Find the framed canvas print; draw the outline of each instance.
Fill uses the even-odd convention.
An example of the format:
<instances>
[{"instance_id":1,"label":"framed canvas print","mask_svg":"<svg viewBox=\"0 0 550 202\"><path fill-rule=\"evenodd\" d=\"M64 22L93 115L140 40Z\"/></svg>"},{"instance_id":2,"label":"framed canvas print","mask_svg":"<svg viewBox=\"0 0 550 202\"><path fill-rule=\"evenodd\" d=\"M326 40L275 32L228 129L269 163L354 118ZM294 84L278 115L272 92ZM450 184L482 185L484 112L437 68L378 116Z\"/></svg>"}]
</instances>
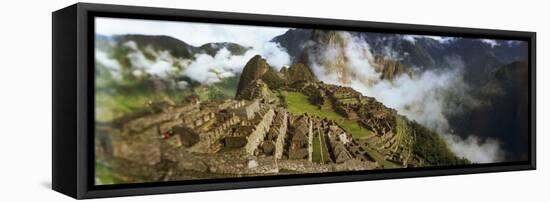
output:
<instances>
[{"instance_id":1,"label":"framed canvas print","mask_svg":"<svg viewBox=\"0 0 550 202\"><path fill-rule=\"evenodd\" d=\"M53 13L53 189L76 198L87 198L305 184L523 170L535 170L535 32L527 32L371 22L125 6L78 3Z\"/></svg>"}]
</instances>

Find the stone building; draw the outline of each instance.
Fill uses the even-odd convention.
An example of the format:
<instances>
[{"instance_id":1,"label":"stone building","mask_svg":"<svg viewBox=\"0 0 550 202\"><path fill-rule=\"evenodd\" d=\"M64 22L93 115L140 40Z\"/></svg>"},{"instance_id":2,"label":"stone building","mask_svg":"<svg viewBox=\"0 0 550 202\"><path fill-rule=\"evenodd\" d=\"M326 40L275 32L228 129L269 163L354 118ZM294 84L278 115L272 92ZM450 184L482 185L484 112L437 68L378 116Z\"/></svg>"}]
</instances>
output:
<instances>
[{"instance_id":1,"label":"stone building","mask_svg":"<svg viewBox=\"0 0 550 202\"><path fill-rule=\"evenodd\" d=\"M353 105L347 104L338 104L336 107L336 112L347 118L351 120L355 120L359 119L359 117L355 111L357 110L351 106Z\"/></svg>"},{"instance_id":2,"label":"stone building","mask_svg":"<svg viewBox=\"0 0 550 202\"><path fill-rule=\"evenodd\" d=\"M235 109L239 108L244 107L246 103L245 102L244 100L233 100L227 99L229 100L225 100L217 106L219 110L231 109Z\"/></svg>"},{"instance_id":3,"label":"stone building","mask_svg":"<svg viewBox=\"0 0 550 202\"><path fill-rule=\"evenodd\" d=\"M312 158L312 154L313 150L312 146L313 138L313 126L312 122L308 116L306 115L299 118L295 122L292 127L293 127L293 132L290 143L288 155L289 155L289 159L306 159L311 162Z\"/></svg>"},{"instance_id":4,"label":"stone building","mask_svg":"<svg viewBox=\"0 0 550 202\"><path fill-rule=\"evenodd\" d=\"M255 113L259 111L260 109L260 107L259 100L254 100L250 101L246 101L246 104L236 103L238 104L234 105L238 107L236 108L229 109L229 112L239 116L244 117L249 120L253 118L254 118Z\"/></svg>"},{"instance_id":5,"label":"stone building","mask_svg":"<svg viewBox=\"0 0 550 202\"><path fill-rule=\"evenodd\" d=\"M327 138L328 136L328 143L333 162L338 163L342 163L349 160L353 159L354 157L348 150L348 146L352 139L345 131L335 124L332 124L328 126Z\"/></svg>"},{"instance_id":6,"label":"stone building","mask_svg":"<svg viewBox=\"0 0 550 202\"><path fill-rule=\"evenodd\" d=\"M161 113L157 113L137 118L127 121L122 126L127 132L131 132L133 133L142 131L153 126L168 122L175 122L180 123L183 116L189 114L195 114L200 111L199 104L192 103L178 107L174 107L167 111Z\"/></svg>"},{"instance_id":7,"label":"stone building","mask_svg":"<svg viewBox=\"0 0 550 202\"><path fill-rule=\"evenodd\" d=\"M247 154L253 155L256 150L261 142L265 139L266 134L269 130L275 114L273 109L269 108L263 108L258 112L257 121L255 121L254 128L252 132L247 136L247 143L245 147L245 150Z\"/></svg>"},{"instance_id":8,"label":"stone building","mask_svg":"<svg viewBox=\"0 0 550 202\"><path fill-rule=\"evenodd\" d=\"M247 143L247 135L251 134L254 129L254 126L248 125L236 125L238 126L233 126L226 136L223 139L224 146L227 148L239 148L244 147Z\"/></svg>"},{"instance_id":9,"label":"stone building","mask_svg":"<svg viewBox=\"0 0 550 202\"><path fill-rule=\"evenodd\" d=\"M274 155L276 158L280 159L283 154L283 150L287 133L288 119L288 113L285 108L275 108L275 115L273 121L269 130L265 137L264 141L260 144L259 148L259 153L268 156Z\"/></svg>"},{"instance_id":10,"label":"stone building","mask_svg":"<svg viewBox=\"0 0 550 202\"><path fill-rule=\"evenodd\" d=\"M349 160L353 158L353 157L346 148L342 142L338 141L333 141L331 145L332 147L332 155L335 163L342 163Z\"/></svg>"}]
</instances>

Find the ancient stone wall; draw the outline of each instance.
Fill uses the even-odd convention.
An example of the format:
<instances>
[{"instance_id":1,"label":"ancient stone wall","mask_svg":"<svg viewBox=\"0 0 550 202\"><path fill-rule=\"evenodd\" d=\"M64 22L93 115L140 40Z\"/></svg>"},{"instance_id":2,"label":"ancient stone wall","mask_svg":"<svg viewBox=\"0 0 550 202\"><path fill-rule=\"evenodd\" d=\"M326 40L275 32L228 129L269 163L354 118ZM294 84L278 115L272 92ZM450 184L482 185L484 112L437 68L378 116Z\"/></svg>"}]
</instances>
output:
<instances>
[{"instance_id":1,"label":"ancient stone wall","mask_svg":"<svg viewBox=\"0 0 550 202\"><path fill-rule=\"evenodd\" d=\"M235 150L228 152L217 153L216 155L192 153L182 149L177 149L166 152L165 159L176 163L177 161L176 170L181 171L188 171L199 172L209 177L208 178L217 176L225 178L235 176L249 176L270 174L274 174L278 172L277 164L275 159L273 156L269 157L263 157L251 156L239 150ZM177 175L172 177L177 180Z\"/></svg>"},{"instance_id":2,"label":"ancient stone wall","mask_svg":"<svg viewBox=\"0 0 550 202\"><path fill-rule=\"evenodd\" d=\"M123 125L123 129L127 132L139 132L144 130L154 125L170 121L174 121L181 122L182 118L188 115L197 113L199 110L199 104L191 103L180 107L176 107L171 110L166 111L161 113L145 116L129 121Z\"/></svg>"},{"instance_id":3,"label":"ancient stone wall","mask_svg":"<svg viewBox=\"0 0 550 202\"><path fill-rule=\"evenodd\" d=\"M354 157L353 156L349 151L346 145L347 141L348 141L346 136L348 135L345 131L338 126L336 125L330 124L328 133L327 134L328 144L331 152L332 158L335 163L342 163L346 161L350 160Z\"/></svg>"},{"instance_id":4,"label":"ancient stone wall","mask_svg":"<svg viewBox=\"0 0 550 202\"><path fill-rule=\"evenodd\" d=\"M226 130L230 127L241 122L240 118L237 116L231 116L231 117L227 119L220 123L216 123L217 125L216 127L212 129L207 132L204 132L200 134L200 141L196 144L194 145L190 148L188 150L193 152L204 153L208 152L209 147L224 135Z\"/></svg>"},{"instance_id":5,"label":"ancient stone wall","mask_svg":"<svg viewBox=\"0 0 550 202\"><path fill-rule=\"evenodd\" d=\"M222 110L227 109L234 109L243 107L245 105L245 101L243 100L225 100L224 102L218 105L218 109Z\"/></svg>"},{"instance_id":6,"label":"ancient stone wall","mask_svg":"<svg viewBox=\"0 0 550 202\"><path fill-rule=\"evenodd\" d=\"M255 150L257 149L259 145L264 139L267 132L268 132L272 122L275 114L273 109L269 108L263 115L261 119L256 125L254 129L251 134L247 137L247 143L245 147L245 151L250 155L254 155Z\"/></svg>"},{"instance_id":7,"label":"ancient stone wall","mask_svg":"<svg viewBox=\"0 0 550 202\"><path fill-rule=\"evenodd\" d=\"M242 117L244 117L249 120L253 118L254 118L255 113L259 111L260 109L259 100L253 100L242 106L244 104L236 104L235 106L239 108L233 108L229 110L230 112Z\"/></svg>"},{"instance_id":8,"label":"ancient stone wall","mask_svg":"<svg viewBox=\"0 0 550 202\"><path fill-rule=\"evenodd\" d=\"M293 134L291 138L288 155L289 155L289 159L308 159L310 162L312 159L312 154L313 148L312 150L313 140L313 126L312 122L308 116L304 115L294 122L292 126L293 130Z\"/></svg>"},{"instance_id":9,"label":"ancient stone wall","mask_svg":"<svg viewBox=\"0 0 550 202\"><path fill-rule=\"evenodd\" d=\"M294 171L302 173L322 173L329 172L332 170L332 166L329 164L324 164L322 165L316 164L307 160L303 159L304 160L278 160L277 163L279 171L283 170Z\"/></svg>"},{"instance_id":10,"label":"ancient stone wall","mask_svg":"<svg viewBox=\"0 0 550 202\"><path fill-rule=\"evenodd\" d=\"M280 117L279 121L277 122L280 122L279 129L279 134L276 139L275 142L275 155L274 155L276 159L281 159L282 155L283 155L284 149L285 140L287 132L288 122L287 117L288 119L288 114L285 109L281 109L280 111L279 109L278 117Z\"/></svg>"},{"instance_id":11,"label":"ancient stone wall","mask_svg":"<svg viewBox=\"0 0 550 202\"><path fill-rule=\"evenodd\" d=\"M358 171L363 170L371 170L377 168L378 164L374 162L364 162L354 159L353 159L340 164L316 164L312 162L304 160L278 160L277 164L279 170L284 170L295 171L301 173L324 173L328 172L349 171L354 170Z\"/></svg>"}]
</instances>

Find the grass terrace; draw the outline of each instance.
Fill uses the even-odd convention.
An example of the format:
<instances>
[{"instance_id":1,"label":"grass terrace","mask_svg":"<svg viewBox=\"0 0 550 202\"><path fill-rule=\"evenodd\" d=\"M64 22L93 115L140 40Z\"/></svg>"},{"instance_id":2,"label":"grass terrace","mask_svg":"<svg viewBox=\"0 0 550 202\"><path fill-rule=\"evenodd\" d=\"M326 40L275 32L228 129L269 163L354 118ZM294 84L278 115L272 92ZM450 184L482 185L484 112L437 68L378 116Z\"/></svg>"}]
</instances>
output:
<instances>
[{"instance_id":1,"label":"grass terrace","mask_svg":"<svg viewBox=\"0 0 550 202\"><path fill-rule=\"evenodd\" d=\"M280 93L284 98L286 102L289 112L296 114L302 114L306 113L336 121L338 123L348 132L356 139L363 139L373 135L373 132L367 129L362 127L355 121L347 119L334 111L335 110L327 110L332 108L331 104L328 102L324 105L331 105L329 106L323 106L323 110L319 109L319 107L310 103L307 96L299 92L281 91Z\"/></svg>"}]
</instances>

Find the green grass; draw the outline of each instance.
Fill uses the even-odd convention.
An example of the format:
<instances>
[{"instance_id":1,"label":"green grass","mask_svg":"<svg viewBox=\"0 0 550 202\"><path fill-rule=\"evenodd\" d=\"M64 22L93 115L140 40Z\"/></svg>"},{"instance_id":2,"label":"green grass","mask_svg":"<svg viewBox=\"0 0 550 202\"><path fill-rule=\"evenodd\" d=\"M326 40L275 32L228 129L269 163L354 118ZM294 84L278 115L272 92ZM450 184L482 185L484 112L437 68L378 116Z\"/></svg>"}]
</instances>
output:
<instances>
[{"instance_id":1,"label":"green grass","mask_svg":"<svg viewBox=\"0 0 550 202\"><path fill-rule=\"evenodd\" d=\"M317 133L318 134L314 135L313 142L313 148L312 161L316 163L326 163L329 159L329 155L327 146L325 142L325 138L321 135Z\"/></svg>"},{"instance_id":2,"label":"green grass","mask_svg":"<svg viewBox=\"0 0 550 202\"><path fill-rule=\"evenodd\" d=\"M126 115L145 111L149 109L147 103L150 101L156 102L169 100L176 103L181 102L186 96L191 95L191 92L149 92L119 93L110 93L102 91L96 91L95 98L95 109L96 121L105 122L113 121Z\"/></svg>"},{"instance_id":3,"label":"green grass","mask_svg":"<svg viewBox=\"0 0 550 202\"><path fill-rule=\"evenodd\" d=\"M286 101L289 112L297 114L302 114L306 113L318 116L322 118L327 118L335 121L340 124L343 128L353 136L353 138L360 139L367 138L372 135L373 135L372 131L362 127L355 121L349 120L337 113L332 110L332 106L327 106L331 104L328 102L326 102L322 110L317 106L312 104L308 101L308 97L302 93L298 92L280 91Z\"/></svg>"},{"instance_id":4,"label":"green grass","mask_svg":"<svg viewBox=\"0 0 550 202\"><path fill-rule=\"evenodd\" d=\"M385 160L383 156L379 153L375 151L370 148L366 147L364 147L364 148L369 155L385 169L390 168L401 168L401 166L395 163Z\"/></svg>"},{"instance_id":5,"label":"green grass","mask_svg":"<svg viewBox=\"0 0 550 202\"><path fill-rule=\"evenodd\" d=\"M397 142L396 140L396 145L402 145L406 148L409 149L410 145L403 145L407 143L407 139L408 140L412 139L410 132L410 130L406 121L400 116L396 116L396 134L397 138L399 138Z\"/></svg>"},{"instance_id":6,"label":"green grass","mask_svg":"<svg viewBox=\"0 0 550 202\"><path fill-rule=\"evenodd\" d=\"M323 157L323 162L329 162L330 157L328 156L330 156L324 135L321 134L320 137L321 152L322 152L324 159Z\"/></svg>"},{"instance_id":7,"label":"green grass","mask_svg":"<svg viewBox=\"0 0 550 202\"><path fill-rule=\"evenodd\" d=\"M314 135L313 142L313 146L312 161L316 163L322 163L324 159L322 158L321 151L322 153L321 148L320 139L318 135Z\"/></svg>"},{"instance_id":8,"label":"green grass","mask_svg":"<svg viewBox=\"0 0 550 202\"><path fill-rule=\"evenodd\" d=\"M102 163L96 162L95 167L95 176L98 180L99 178L99 182L95 182L102 185L113 184L114 184L114 182L111 169L103 164Z\"/></svg>"},{"instance_id":9,"label":"green grass","mask_svg":"<svg viewBox=\"0 0 550 202\"><path fill-rule=\"evenodd\" d=\"M408 125L403 118L399 116L395 116L396 118L396 131L398 136L405 137L405 134L406 136L408 132L409 133Z\"/></svg>"},{"instance_id":10,"label":"green grass","mask_svg":"<svg viewBox=\"0 0 550 202\"><path fill-rule=\"evenodd\" d=\"M367 129L360 126L357 122L348 120L346 120L342 122L339 122L343 128L344 128L349 132L352 134L353 138L358 139L364 139L369 137L374 134L373 133L373 132Z\"/></svg>"},{"instance_id":11,"label":"green grass","mask_svg":"<svg viewBox=\"0 0 550 202\"><path fill-rule=\"evenodd\" d=\"M133 113L145 108L146 104L149 99L148 97L136 95L132 96L118 95L113 95L106 93L101 92L97 92L95 96L95 110L96 120L102 122L107 122L121 117L127 114Z\"/></svg>"}]
</instances>

